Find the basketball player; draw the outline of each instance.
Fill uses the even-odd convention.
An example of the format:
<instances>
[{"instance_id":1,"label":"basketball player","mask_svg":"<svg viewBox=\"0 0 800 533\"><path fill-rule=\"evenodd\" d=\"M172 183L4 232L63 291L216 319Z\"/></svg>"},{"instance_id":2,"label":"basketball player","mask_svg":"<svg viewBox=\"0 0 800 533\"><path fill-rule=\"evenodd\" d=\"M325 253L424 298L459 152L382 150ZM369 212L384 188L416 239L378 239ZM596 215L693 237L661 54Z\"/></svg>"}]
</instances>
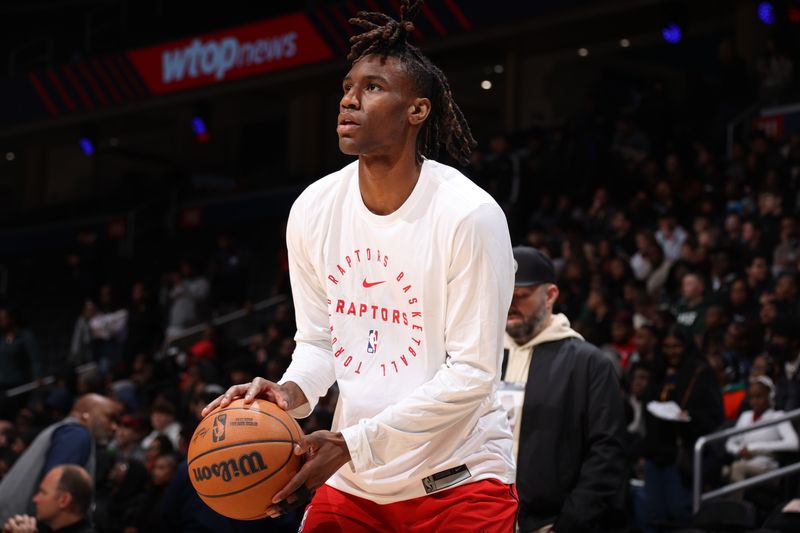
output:
<instances>
[{"instance_id":1,"label":"basketball player","mask_svg":"<svg viewBox=\"0 0 800 533\"><path fill-rule=\"evenodd\" d=\"M406 40L421 2L402 1L400 22L380 13L361 13L351 21L367 31L352 38L351 68L343 80L337 131L340 149L358 160L309 186L292 206L287 229L291 285L296 309L297 345L291 365L277 385L258 377L251 384L235 385L206 408L204 414L239 397L269 399L296 417L307 416L333 383L337 381L341 395L331 431L317 431L305 437L295 451L307 457L302 470L274 497L275 504L304 486L317 490L304 516L302 531L513 531L517 504L509 425L496 395L505 321L513 290L514 263L505 215L492 198L455 169L432 160L441 144L453 158L465 163L475 142L442 72Z\"/></svg>"}]
</instances>

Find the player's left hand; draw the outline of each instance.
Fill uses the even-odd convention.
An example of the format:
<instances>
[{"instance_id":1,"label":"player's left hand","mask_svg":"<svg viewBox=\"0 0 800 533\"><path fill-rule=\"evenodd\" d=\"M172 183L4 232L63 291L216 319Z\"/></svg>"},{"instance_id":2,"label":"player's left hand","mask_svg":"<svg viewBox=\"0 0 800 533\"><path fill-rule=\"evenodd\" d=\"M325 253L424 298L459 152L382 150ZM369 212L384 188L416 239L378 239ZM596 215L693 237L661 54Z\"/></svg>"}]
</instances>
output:
<instances>
[{"instance_id":1,"label":"player's left hand","mask_svg":"<svg viewBox=\"0 0 800 533\"><path fill-rule=\"evenodd\" d=\"M275 504L288 498L304 485L308 490L312 491L319 487L341 467L351 460L350 454L342 434L321 430L305 436L295 447L294 454L299 455L305 455L305 462L298 472L283 489L276 493L271 506L267 509L267 514L272 517L278 517L282 512L280 506Z\"/></svg>"}]
</instances>

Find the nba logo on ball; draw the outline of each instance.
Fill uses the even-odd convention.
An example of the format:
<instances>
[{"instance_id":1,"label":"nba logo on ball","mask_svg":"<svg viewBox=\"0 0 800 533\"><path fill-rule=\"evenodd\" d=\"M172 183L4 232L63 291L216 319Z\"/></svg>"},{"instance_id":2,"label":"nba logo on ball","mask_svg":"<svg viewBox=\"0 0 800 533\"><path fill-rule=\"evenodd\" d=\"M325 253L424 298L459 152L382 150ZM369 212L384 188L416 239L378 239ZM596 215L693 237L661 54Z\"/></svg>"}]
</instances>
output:
<instances>
[{"instance_id":1,"label":"nba logo on ball","mask_svg":"<svg viewBox=\"0 0 800 533\"><path fill-rule=\"evenodd\" d=\"M378 330L370 330L369 332L367 348L367 353L372 354L376 353L378 348Z\"/></svg>"},{"instance_id":2,"label":"nba logo on ball","mask_svg":"<svg viewBox=\"0 0 800 533\"><path fill-rule=\"evenodd\" d=\"M212 440L214 442L222 442L225 438L225 426L227 414L223 413L216 416L213 421Z\"/></svg>"}]
</instances>

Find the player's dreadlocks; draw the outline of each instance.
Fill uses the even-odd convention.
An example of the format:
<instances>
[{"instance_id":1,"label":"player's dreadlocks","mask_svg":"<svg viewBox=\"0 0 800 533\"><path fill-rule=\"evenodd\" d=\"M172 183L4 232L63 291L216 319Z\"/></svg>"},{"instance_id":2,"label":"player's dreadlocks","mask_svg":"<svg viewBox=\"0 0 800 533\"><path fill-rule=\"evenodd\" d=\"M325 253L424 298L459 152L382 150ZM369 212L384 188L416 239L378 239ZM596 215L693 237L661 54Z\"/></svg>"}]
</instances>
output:
<instances>
[{"instance_id":1,"label":"player's dreadlocks","mask_svg":"<svg viewBox=\"0 0 800 533\"><path fill-rule=\"evenodd\" d=\"M381 55L384 59L389 56L399 59L404 65L416 90L431 101L431 111L420 132L417 141L417 157L424 156L430 158L437 157L440 145L444 145L451 157L465 165L469 162L470 151L476 144L463 114L453 99L446 77L418 48L407 41L408 35L415 30L412 20L421 7L422 0L401 0L400 22L382 13L361 11L349 22L367 31L349 38L352 46L347 58L352 64L370 54Z\"/></svg>"}]
</instances>

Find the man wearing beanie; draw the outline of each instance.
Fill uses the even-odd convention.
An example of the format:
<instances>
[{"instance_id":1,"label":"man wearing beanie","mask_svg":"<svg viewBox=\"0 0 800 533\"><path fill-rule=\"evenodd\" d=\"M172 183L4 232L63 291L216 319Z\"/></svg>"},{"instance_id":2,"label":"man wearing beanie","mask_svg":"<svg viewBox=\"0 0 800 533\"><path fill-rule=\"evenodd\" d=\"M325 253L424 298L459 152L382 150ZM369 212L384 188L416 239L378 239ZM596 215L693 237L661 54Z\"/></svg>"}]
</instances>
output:
<instances>
[{"instance_id":1,"label":"man wearing beanie","mask_svg":"<svg viewBox=\"0 0 800 533\"><path fill-rule=\"evenodd\" d=\"M612 364L597 348L572 329L566 316L551 312L559 294L553 262L537 249L519 246L513 250L517 266L513 299L507 319L502 377L504 384L504 404L508 406L514 434L514 451L517 457L517 485L520 497L519 532L526 533L610 532L624 529L626 521L625 502L627 486L627 473L625 451L625 419L619 383Z\"/></svg>"}]
</instances>

